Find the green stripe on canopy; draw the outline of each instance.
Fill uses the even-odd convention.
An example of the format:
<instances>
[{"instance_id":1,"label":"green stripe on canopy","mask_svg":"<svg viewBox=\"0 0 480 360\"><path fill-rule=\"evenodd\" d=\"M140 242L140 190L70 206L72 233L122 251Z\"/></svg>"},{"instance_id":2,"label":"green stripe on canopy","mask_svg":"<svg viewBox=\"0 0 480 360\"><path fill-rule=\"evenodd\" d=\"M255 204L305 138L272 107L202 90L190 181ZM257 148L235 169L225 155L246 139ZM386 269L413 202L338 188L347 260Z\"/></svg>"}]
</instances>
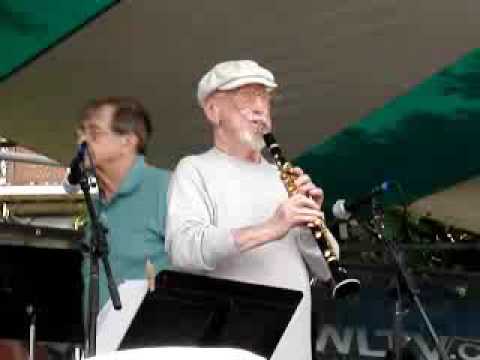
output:
<instances>
[{"instance_id":1,"label":"green stripe on canopy","mask_svg":"<svg viewBox=\"0 0 480 360\"><path fill-rule=\"evenodd\" d=\"M0 4L0 79L4 78L48 48L83 25L101 12L117 1L109 0L73 0L67 1L45 0L3 0Z\"/></svg>"},{"instance_id":2,"label":"green stripe on canopy","mask_svg":"<svg viewBox=\"0 0 480 360\"><path fill-rule=\"evenodd\" d=\"M480 173L480 163L478 147L480 132L480 48L473 51L411 90L406 95L398 97L327 140L304 152L295 162L311 175L314 181L322 187L326 194L327 205L338 198L359 196L385 180L395 180L401 183L409 202L447 187Z\"/></svg>"}]
</instances>

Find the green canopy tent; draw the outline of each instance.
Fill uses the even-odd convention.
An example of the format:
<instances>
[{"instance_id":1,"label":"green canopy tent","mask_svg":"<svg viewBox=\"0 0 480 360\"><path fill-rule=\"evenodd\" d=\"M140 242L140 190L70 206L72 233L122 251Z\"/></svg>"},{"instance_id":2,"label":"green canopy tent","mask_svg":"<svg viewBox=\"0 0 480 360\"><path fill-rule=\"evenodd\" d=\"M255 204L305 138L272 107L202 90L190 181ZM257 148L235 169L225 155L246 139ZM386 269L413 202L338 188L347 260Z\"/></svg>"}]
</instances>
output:
<instances>
[{"instance_id":1,"label":"green canopy tent","mask_svg":"<svg viewBox=\"0 0 480 360\"><path fill-rule=\"evenodd\" d=\"M116 1L106 0L77 2L71 1L60 2L56 1L47 1L37 2L29 0L19 0L11 1L5 0L0 3L0 34L1 44L0 81L28 64L39 56L53 47L71 34L87 25L89 21L97 17L111 6Z\"/></svg>"},{"instance_id":2,"label":"green canopy tent","mask_svg":"<svg viewBox=\"0 0 480 360\"><path fill-rule=\"evenodd\" d=\"M452 65L447 67L405 94L389 102L383 107L371 113L327 140L306 150L297 160L297 164L310 173L316 182L322 185L328 197L328 204L338 198L354 198L364 194L383 181L395 181L401 184L406 198L401 199L397 196L390 199L410 203L442 190L444 197L448 195L450 201L437 206L450 206L458 216L452 215L450 221L463 223L460 219L464 215L470 216L478 212L480 189L478 179L463 182L480 175L480 162L478 158L478 138L480 131L480 50L475 50ZM470 192L471 197L455 199L451 194L454 190L444 191L458 183L462 183L458 190ZM428 206L429 202L424 199L415 206L417 211L423 210L435 213L436 209ZM480 232L480 225L474 220L462 225Z\"/></svg>"}]
</instances>

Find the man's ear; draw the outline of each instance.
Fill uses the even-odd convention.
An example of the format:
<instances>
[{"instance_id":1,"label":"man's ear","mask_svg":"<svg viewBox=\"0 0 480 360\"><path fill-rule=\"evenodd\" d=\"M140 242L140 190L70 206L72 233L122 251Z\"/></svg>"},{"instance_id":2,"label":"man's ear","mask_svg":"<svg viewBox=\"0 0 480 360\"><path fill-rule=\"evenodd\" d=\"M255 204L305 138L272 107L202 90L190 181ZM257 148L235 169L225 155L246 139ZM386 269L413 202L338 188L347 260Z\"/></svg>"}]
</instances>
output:
<instances>
[{"instance_id":1,"label":"man's ear","mask_svg":"<svg viewBox=\"0 0 480 360\"><path fill-rule=\"evenodd\" d=\"M211 97L206 99L203 105L203 109L207 119L212 125L216 126L218 125L220 121L219 116L219 108L215 100L215 99L211 98Z\"/></svg>"},{"instance_id":2,"label":"man's ear","mask_svg":"<svg viewBox=\"0 0 480 360\"><path fill-rule=\"evenodd\" d=\"M137 149L138 144L139 140L136 135L132 133L129 133L122 136L122 144L126 145L128 148L132 149Z\"/></svg>"}]
</instances>

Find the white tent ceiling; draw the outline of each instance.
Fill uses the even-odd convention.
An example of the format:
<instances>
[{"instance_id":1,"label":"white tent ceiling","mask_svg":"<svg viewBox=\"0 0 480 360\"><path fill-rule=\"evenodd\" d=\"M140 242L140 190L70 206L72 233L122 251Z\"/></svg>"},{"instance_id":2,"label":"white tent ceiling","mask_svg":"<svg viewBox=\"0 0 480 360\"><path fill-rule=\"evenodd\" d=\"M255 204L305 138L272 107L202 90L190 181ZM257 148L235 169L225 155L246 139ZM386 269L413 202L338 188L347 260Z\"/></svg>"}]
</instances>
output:
<instances>
[{"instance_id":1,"label":"white tent ceiling","mask_svg":"<svg viewBox=\"0 0 480 360\"><path fill-rule=\"evenodd\" d=\"M467 229L480 235L480 217L479 213L480 205L480 179L479 177L463 182L451 188L418 200L410 206L410 210L417 214L429 216L438 220L444 224L454 226L461 229Z\"/></svg>"}]
</instances>

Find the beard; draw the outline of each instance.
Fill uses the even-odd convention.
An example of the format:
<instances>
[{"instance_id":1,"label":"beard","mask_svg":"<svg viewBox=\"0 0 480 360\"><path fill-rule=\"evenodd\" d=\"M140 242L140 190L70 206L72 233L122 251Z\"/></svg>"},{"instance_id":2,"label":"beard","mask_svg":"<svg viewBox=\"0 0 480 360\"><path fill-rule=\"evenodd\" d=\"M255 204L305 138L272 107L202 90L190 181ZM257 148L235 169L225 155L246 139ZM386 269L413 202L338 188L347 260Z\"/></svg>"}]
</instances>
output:
<instances>
[{"instance_id":1,"label":"beard","mask_svg":"<svg viewBox=\"0 0 480 360\"><path fill-rule=\"evenodd\" d=\"M262 135L256 133L252 133L247 131L243 131L240 135L240 138L243 144L250 146L254 151L260 152L265 146L265 143Z\"/></svg>"}]
</instances>

